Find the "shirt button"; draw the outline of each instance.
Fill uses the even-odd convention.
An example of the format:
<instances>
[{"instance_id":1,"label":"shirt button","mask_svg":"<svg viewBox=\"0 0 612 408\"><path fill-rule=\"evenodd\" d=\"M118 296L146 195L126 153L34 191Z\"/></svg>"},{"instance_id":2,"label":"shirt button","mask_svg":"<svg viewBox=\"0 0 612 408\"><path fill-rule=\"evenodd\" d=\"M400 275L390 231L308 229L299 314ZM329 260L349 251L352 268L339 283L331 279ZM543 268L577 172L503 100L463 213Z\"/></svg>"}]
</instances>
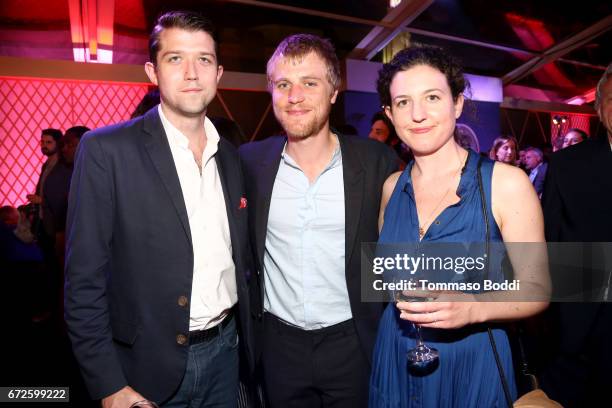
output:
<instances>
[{"instance_id":1,"label":"shirt button","mask_svg":"<svg viewBox=\"0 0 612 408\"><path fill-rule=\"evenodd\" d=\"M436 220L435 223L435 225L440 225L440 221L438 220Z\"/></svg>"},{"instance_id":2,"label":"shirt button","mask_svg":"<svg viewBox=\"0 0 612 408\"><path fill-rule=\"evenodd\" d=\"M187 337L183 334L178 334L176 337L176 342L180 345L185 345L187 342Z\"/></svg>"},{"instance_id":3,"label":"shirt button","mask_svg":"<svg viewBox=\"0 0 612 408\"><path fill-rule=\"evenodd\" d=\"M186 296L181 295L178 299L178 305L182 307L184 307L188 304L188 300Z\"/></svg>"}]
</instances>

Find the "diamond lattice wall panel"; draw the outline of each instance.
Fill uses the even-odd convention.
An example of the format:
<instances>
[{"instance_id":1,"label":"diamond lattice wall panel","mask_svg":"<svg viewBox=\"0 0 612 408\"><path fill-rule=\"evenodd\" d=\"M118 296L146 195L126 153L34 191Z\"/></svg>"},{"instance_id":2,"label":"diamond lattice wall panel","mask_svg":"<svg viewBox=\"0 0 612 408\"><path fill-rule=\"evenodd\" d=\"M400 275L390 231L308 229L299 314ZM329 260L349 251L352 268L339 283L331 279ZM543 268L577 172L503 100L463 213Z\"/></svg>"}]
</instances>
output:
<instances>
[{"instance_id":1,"label":"diamond lattice wall panel","mask_svg":"<svg viewBox=\"0 0 612 408\"><path fill-rule=\"evenodd\" d=\"M26 203L26 195L34 192L44 158L39 149L40 131L45 128L57 128L63 131L75 125L84 125L92 129L127 120L148 90L148 86L144 84L106 83L83 81L0 77L0 205L11 205L15 206Z\"/></svg>"}]
</instances>

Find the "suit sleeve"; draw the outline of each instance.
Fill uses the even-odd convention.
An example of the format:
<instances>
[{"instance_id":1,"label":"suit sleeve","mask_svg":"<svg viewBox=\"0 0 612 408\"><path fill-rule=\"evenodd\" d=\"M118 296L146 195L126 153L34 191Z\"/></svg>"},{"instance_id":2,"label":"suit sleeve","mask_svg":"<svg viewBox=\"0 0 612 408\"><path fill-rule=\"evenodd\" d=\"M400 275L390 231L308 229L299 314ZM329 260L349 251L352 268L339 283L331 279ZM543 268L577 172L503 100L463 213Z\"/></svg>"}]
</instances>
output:
<instances>
[{"instance_id":1,"label":"suit sleeve","mask_svg":"<svg viewBox=\"0 0 612 408\"><path fill-rule=\"evenodd\" d=\"M113 344L107 296L107 279L110 275L110 264L113 218L113 176L105 158L98 139L87 134L80 143L70 187L67 221L65 308L65 315L69 336L72 342L74 354L80 366L83 377L93 399L101 399L123 388L127 382Z\"/></svg>"},{"instance_id":2,"label":"suit sleeve","mask_svg":"<svg viewBox=\"0 0 612 408\"><path fill-rule=\"evenodd\" d=\"M556 242L560 241L560 228L562 224L562 198L560 193L558 184L559 178L557 174L558 161L553 157L547 168L547 173L544 182L542 200L542 205L544 217L545 231L546 240L550 242Z\"/></svg>"},{"instance_id":3,"label":"suit sleeve","mask_svg":"<svg viewBox=\"0 0 612 408\"><path fill-rule=\"evenodd\" d=\"M545 164L541 166L539 171L534 181L534 187L538 195L542 194L544 189L544 184L547 176L548 170L548 164Z\"/></svg>"}]
</instances>

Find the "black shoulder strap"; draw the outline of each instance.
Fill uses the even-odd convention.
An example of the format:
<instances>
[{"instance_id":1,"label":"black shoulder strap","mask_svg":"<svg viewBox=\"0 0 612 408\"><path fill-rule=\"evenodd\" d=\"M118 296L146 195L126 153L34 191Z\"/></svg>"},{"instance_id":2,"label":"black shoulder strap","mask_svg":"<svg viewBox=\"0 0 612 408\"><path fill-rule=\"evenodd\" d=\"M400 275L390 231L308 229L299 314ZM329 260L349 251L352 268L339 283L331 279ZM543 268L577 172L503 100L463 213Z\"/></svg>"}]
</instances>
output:
<instances>
[{"instance_id":1,"label":"black shoulder strap","mask_svg":"<svg viewBox=\"0 0 612 408\"><path fill-rule=\"evenodd\" d=\"M490 233L486 196L484 191L481 168L483 160L480 156L477 167L478 186L481 198L481 207L483 218L485 225L485 249L487 257L485 269L487 278L489 274L489 261L490 257L489 255ZM491 328L487 327L488 334L502 384L508 408L512 408L513 403L508 384L499 355Z\"/></svg>"}]
</instances>

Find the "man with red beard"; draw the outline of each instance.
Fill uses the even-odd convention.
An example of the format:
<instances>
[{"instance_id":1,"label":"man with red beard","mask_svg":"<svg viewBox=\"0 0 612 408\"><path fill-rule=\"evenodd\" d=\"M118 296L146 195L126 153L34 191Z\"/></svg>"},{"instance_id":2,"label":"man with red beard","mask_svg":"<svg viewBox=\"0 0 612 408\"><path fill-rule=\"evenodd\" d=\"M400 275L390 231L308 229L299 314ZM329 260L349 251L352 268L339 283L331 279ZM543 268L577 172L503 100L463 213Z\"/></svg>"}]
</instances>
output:
<instances>
[{"instance_id":1,"label":"man with red beard","mask_svg":"<svg viewBox=\"0 0 612 408\"><path fill-rule=\"evenodd\" d=\"M331 42L313 35L297 34L283 40L267 63L267 77L275 115L287 135L242 146L240 152L246 180L251 240L256 259L260 287L255 295L263 300L256 315L259 325L258 354L261 358L265 391L270 407L355 407L366 406L371 354L382 304L360 302L360 243L377 241L378 234L377 223L383 182L397 167L396 157L388 147L372 140L345 137L329 127L329 116L340 86L339 63Z\"/></svg>"}]
</instances>

